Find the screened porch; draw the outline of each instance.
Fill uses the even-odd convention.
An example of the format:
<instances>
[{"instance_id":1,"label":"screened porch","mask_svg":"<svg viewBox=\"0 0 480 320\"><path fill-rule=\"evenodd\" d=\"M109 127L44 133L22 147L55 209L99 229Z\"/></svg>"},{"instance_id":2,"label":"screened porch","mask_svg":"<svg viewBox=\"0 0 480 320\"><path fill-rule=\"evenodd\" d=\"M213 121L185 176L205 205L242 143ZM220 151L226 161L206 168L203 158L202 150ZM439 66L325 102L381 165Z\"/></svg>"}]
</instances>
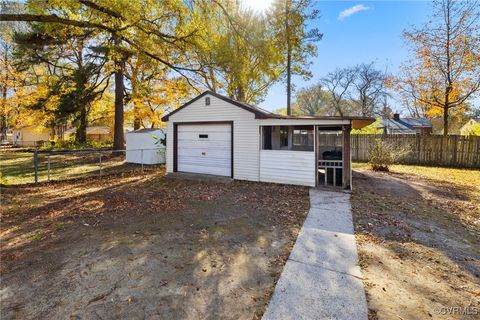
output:
<instances>
[{"instance_id":1,"label":"screened porch","mask_svg":"<svg viewBox=\"0 0 480 320\"><path fill-rule=\"evenodd\" d=\"M313 186L321 186L350 188L350 135L350 126L341 126L331 127L316 125L269 125L261 127L260 174L262 180L274 182L287 180L294 184L305 184Z\"/></svg>"}]
</instances>

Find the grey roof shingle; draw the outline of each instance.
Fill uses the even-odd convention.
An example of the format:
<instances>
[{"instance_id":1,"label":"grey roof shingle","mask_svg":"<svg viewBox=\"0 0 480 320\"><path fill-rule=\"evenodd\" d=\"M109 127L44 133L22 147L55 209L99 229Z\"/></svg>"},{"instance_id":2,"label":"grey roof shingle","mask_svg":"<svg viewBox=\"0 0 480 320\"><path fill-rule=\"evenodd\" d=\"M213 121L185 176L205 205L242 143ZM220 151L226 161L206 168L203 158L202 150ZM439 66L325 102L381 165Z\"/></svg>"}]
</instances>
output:
<instances>
[{"instance_id":1,"label":"grey roof shingle","mask_svg":"<svg viewBox=\"0 0 480 320\"><path fill-rule=\"evenodd\" d=\"M400 121L401 121L405 122L408 125L414 127L432 127L432 125L430 121L428 119L424 118L400 118L399 122Z\"/></svg>"},{"instance_id":2,"label":"grey roof shingle","mask_svg":"<svg viewBox=\"0 0 480 320\"><path fill-rule=\"evenodd\" d=\"M388 128L388 130L392 132L403 133L416 133L415 129L425 127L429 128L433 126L428 119L424 118L400 118L400 120L388 119L382 119L376 128Z\"/></svg>"}]
</instances>

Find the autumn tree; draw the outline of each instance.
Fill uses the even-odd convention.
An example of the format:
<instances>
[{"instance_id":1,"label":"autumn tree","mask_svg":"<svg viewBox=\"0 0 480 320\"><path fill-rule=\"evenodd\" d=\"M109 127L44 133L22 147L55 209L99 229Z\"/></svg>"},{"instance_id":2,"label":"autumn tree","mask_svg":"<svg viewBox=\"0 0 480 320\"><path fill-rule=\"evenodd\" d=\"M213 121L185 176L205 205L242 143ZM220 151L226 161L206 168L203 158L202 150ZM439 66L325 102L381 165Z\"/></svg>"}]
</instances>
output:
<instances>
[{"instance_id":1,"label":"autumn tree","mask_svg":"<svg viewBox=\"0 0 480 320\"><path fill-rule=\"evenodd\" d=\"M86 143L86 131L88 123L88 117L91 107L96 100L100 98L109 85L110 72L101 73L107 57L98 51L95 45L96 40L95 35L92 31L85 31L67 26L56 26L54 30L49 30L52 26L33 22L30 31L22 33L17 33L15 37L18 65L24 66L28 71L37 65L44 65L49 71L50 76L48 80L42 79L43 83L48 85L48 94L35 102L31 107L39 109L46 109L50 105L55 104L55 108L51 110L54 116L54 124L59 125L64 124L68 121L72 121L76 126L76 142Z\"/></svg>"},{"instance_id":2,"label":"autumn tree","mask_svg":"<svg viewBox=\"0 0 480 320\"><path fill-rule=\"evenodd\" d=\"M12 103L12 96L15 96L15 91L20 87L23 76L18 72L14 62L14 47L13 38L15 31L22 30L24 26L20 23L14 22L1 22L0 25L0 140L2 140L6 137L6 133L13 121L13 116L19 111L17 106ZM22 7L21 3L3 1L0 4L0 13L16 13L22 11Z\"/></svg>"},{"instance_id":3,"label":"autumn tree","mask_svg":"<svg viewBox=\"0 0 480 320\"><path fill-rule=\"evenodd\" d=\"M128 82L126 89L127 93L127 105L132 106L131 110L126 113L127 117L133 124L134 130L144 127L160 127L162 118L166 112L176 109L191 95L192 88L183 77L176 77L169 74L169 69L156 61L144 55L137 55L128 59L126 65L126 75Z\"/></svg>"},{"instance_id":4,"label":"autumn tree","mask_svg":"<svg viewBox=\"0 0 480 320\"><path fill-rule=\"evenodd\" d=\"M189 58L196 60L202 67L190 81L195 88L206 88L215 92L222 91L233 99L249 103L258 103L262 101L266 94L269 87L280 79L283 72L282 57L275 45L275 33L270 27L268 17L244 8L236 1L192 1L191 15L202 28L193 40L195 45Z\"/></svg>"},{"instance_id":5,"label":"autumn tree","mask_svg":"<svg viewBox=\"0 0 480 320\"><path fill-rule=\"evenodd\" d=\"M316 56L317 50L315 42L320 41L323 36L317 28L308 29L307 24L310 20L318 18L319 14L318 10L312 9L313 1L309 0L278 0L273 3L272 9L269 13L271 21L271 28L276 31L275 37L277 50L283 55L284 73L286 80L287 102L287 114L291 115L292 76L300 76L306 79L310 79L312 75L308 68L311 62L309 60L312 56Z\"/></svg>"},{"instance_id":6,"label":"autumn tree","mask_svg":"<svg viewBox=\"0 0 480 320\"><path fill-rule=\"evenodd\" d=\"M190 20L186 18L188 12L183 2L178 0L170 0L161 2L146 0L137 1L119 0L107 0L100 2L88 0L47 0L42 1L27 1L28 13L14 14L0 14L0 21L18 21L37 22L55 25L66 25L86 30L94 30L99 33L99 40L107 40L109 44L109 59L114 63L115 104L114 149L124 149L123 138L124 104L125 96L125 64L129 54L137 52L144 54L168 67L171 71L185 77L187 72L195 72L198 68L196 61L187 59L185 54L188 50L189 40L201 26L190 24Z\"/></svg>"},{"instance_id":7,"label":"autumn tree","mask_svg":"<svg viewBox=\"0 0 480 320\"><path fill-rule=\"evenodd\" d=\"M300 89L296 95L296 99L295 104L300 114L304 115L313 116L327 116L334 115L335 111L331 108L332 102L332 98L330 93L317 84L304 88Z\"/></svg>"},{"instance_id":8,"label":"autumn tree","mask_svg":"<svg viewBox=\"0 0 480 320\"><path fill-rule=\"evenodd\" d=\"M468 102L474 98L480 87L480 4L476 1L437 0L433 2L432 15L431 20L421 27L404 32L404 38L411 47L413 52L413 57L403 65L403 71L398 80L398 89L402 95L407 96L407 101L411 99L414 109L424 111L429 116L441 115L443 119L443 134L448 135L450 117L462 114L468 109Z\"/></svg>"}]
</instances>

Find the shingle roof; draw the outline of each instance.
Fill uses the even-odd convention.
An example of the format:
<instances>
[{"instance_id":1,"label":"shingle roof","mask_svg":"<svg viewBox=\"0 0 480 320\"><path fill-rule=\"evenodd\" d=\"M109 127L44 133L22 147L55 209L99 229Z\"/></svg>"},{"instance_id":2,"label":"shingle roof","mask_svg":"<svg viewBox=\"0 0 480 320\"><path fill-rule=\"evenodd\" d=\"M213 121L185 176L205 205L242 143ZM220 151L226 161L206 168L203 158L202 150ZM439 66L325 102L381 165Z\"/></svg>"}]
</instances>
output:
<instances>
[{"instance_id":1,"label":"shingle roof","mask_svg":"<svg viewBox=\"0 0 480 320\"><path fill-rule=\"evenodd\" d=\"M410 127L400 122L396 121L392 119L382 119L380 123L377 126L377 128L388 128L389 130L403 132L414 132L414 130Z\"/></svg>"},{"instance_id":2,"label":"shingle roof","mask_svg":"<svg viewBox=\"0 0 480 320\"><path fill-rule=\"evenodd\" d=\"M429 128L433 126L428 119L424 118L400 118L399 120L389 119L382 119L376 127L379 128L388 128L389 131L394 131L400 133L416 133L415 129L425 127Z\"/></svg>"},{"instance_id":3,"label":"shingle roof","mask_svg":"<svg viewBox=\"0 0 480 320\"><path fill-rule=\"evenodd\" d=\"M430 121L428 119L424 118L400 118L400 122L402 121L409 125L413 127L432 127L432 125Z\"/></svg>"}]
</instances>

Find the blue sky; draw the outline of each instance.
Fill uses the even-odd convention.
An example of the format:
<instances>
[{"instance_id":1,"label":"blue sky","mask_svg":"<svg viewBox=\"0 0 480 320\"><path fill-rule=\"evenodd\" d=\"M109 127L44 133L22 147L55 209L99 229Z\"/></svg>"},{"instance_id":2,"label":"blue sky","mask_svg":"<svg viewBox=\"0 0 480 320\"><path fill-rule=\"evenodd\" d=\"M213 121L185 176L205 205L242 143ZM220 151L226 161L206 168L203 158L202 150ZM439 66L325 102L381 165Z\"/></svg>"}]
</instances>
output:
<instances>
[{"instance_id":1,"label":"blue sky","mask_svg":"<svg viewBox=\"0 0 480 320\"><path fill-rule=\"evenodd\" d=\"M317 43L318 49L318 56L312 59L313 63L311 67L313 78L306 82L296 76L292 81L297 88L316 83L322 76L338 67L342 67L359 63L375 61L380 68L388 68L389 72L395 74L400 64L408 57L409 53L402 38L402 31L413 25L420 25L428 20L431 8L431 2L427 1L318 1L314 6L321 11L321 17L311 22L311 27L317 27L324 35L322 40ZM259 106L268 110L272 110L286 106L286 97L285 86L282 82L271 87L265 100ZM395 110L402 111L402 106L392 99L391 104ZM350 9L344 14L342 19L341 12Z\"/></svg>"}]
</instances>

